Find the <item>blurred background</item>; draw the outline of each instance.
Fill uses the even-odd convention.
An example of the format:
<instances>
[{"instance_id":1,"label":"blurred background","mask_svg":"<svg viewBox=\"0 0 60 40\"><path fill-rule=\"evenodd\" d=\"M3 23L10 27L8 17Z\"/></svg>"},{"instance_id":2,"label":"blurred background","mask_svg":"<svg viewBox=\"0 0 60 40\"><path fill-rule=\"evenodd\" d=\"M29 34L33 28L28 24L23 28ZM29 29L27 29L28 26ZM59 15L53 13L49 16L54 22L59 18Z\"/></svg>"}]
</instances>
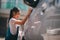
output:
<instances>
[{"instance_id":1,"label":"blurred background","mask_svg":"<svg viewBox=\"0 0 60 40\"><path fill-rule=\"evenodd\" d=\"M6 34L7 26L7 21L9 17L9 13L10 9L11 9L16 6L17 7L21 10L21 20L25 14L26 16L27 9L28 11L28 6L23 3L23 0L0 0L0 40L4 40L5 34ZM55 4L56 5L60 6L60 0L54 0L53 4L54 2ZM42 0L45 1L47 3L49 3L48 0ZM51 1L52 0L50 0L50 1Z\"/></svg>"}]
</instances>

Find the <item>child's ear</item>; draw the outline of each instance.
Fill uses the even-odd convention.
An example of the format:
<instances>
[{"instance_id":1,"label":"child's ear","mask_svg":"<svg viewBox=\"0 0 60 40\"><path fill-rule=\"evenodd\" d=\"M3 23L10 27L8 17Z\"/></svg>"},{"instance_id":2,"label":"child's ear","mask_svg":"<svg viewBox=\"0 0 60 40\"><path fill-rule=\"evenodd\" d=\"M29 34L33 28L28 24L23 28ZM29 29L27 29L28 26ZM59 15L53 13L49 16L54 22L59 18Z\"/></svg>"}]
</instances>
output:
<instances>
[{"instance_id":1,"label":"child's ear","mask_svg":"<svg viewBox=\"0 0 60 40\"><path fill-rule=\"evenodd\" d=\"M13 17L15 14L15 12L13 12Z\"/></svg>"}]
</instances>

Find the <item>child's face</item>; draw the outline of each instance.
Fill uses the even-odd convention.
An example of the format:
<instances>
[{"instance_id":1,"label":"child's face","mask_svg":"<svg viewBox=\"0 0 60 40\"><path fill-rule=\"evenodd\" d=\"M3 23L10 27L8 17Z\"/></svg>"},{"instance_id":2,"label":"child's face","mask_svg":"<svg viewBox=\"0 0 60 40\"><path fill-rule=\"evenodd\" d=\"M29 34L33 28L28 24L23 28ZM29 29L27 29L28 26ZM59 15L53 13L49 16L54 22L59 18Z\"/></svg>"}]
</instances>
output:
<instances>
[{"instance_id":1,"label":"child's face","mask_svg":"<svg viewBox=\"0 0 60 40\"><path fill-rule=\"evenodd\" d=\"M18 19L20 16L20 12L18 12L15 14L15 18Z\"/></svg>"}]
</instances>

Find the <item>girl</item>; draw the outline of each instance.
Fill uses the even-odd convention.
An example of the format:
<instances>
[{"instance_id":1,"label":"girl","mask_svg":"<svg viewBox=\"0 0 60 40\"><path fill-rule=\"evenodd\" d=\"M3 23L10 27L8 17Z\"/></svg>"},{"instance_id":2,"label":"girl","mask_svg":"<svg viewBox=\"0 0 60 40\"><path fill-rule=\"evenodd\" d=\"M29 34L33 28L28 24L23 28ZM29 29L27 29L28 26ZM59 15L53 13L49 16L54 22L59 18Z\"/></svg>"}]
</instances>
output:
<instances>
[{"instance_id":1,"label":"girl","mask_svg":"<svg viewBox=\"0 0 60 40\"><path fill-rule=\"evenodd\" d=\"M18 20L19 16L20 16L20 12L19 12L18 8L14 7L12 10L11 8L10 15L8 22L8 28L7 33L5 39L6 40L17 40L18 34L18 27L16 27L18 23L18 25L23 25L24 25L24 24L30 15L32 11L33 10L29 8L28 13L24 19L22 20Z\"/></svg>"}]
</instances>

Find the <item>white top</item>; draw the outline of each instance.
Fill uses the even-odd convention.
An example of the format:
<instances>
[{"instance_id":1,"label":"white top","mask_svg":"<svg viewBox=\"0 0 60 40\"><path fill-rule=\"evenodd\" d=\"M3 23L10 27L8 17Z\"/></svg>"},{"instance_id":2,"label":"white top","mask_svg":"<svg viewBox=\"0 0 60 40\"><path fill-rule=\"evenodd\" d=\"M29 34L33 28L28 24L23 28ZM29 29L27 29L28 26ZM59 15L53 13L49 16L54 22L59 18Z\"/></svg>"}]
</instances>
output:
<instances>
[{"instance_id":1,"label":"white top","mask_svg":"<svg viewBox=\"0 0 60 40\"><path fill-rule=\"evenodd\" d=\"M17 30L17 27L21 25L15 24L13 24L17 21L21 21L19 20L14 19L16 18L11 18L9 22L10 30L11 34L14 34L12 35L16 34Z\"/></svg>"}]
</instances>

